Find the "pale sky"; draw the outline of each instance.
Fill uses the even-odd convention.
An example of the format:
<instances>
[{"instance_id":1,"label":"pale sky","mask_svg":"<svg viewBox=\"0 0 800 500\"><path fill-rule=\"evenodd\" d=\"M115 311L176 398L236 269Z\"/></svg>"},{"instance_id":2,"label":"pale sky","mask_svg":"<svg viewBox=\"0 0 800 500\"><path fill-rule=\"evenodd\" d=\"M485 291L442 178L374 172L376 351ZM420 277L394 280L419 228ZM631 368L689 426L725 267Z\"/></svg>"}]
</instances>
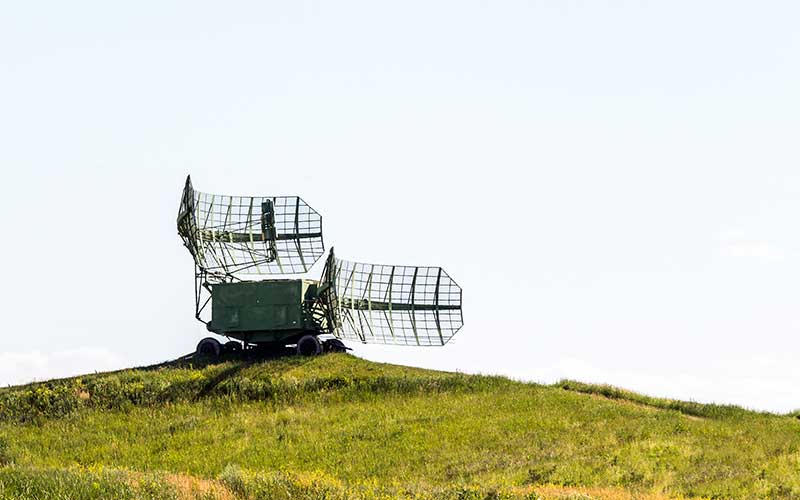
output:
<instances>
[{"instance_id":1,"label":"pale sky","mask_svg":"<svg viewBox=\"0 0 800 500\"><path fill-rule=\"evenodd\" d=\"M163 361L190 352L207 331L194 318L192 261L176 234L175 219L184 178L191 173L197 190L227 194L299 195L322 214L326 245L350 261L443 266L464 289L464 327L445 348L351 346L355 354L370 359L551 383L562 378L609 383L654 395L780 411L800 408L800 234L796 228L800 203L800 6L797 2L675 1L459 2L7 2L0 6L0 160L4 174L0 204L3 332L0 347L0 385Z\"/></svg>"}]
</instances>

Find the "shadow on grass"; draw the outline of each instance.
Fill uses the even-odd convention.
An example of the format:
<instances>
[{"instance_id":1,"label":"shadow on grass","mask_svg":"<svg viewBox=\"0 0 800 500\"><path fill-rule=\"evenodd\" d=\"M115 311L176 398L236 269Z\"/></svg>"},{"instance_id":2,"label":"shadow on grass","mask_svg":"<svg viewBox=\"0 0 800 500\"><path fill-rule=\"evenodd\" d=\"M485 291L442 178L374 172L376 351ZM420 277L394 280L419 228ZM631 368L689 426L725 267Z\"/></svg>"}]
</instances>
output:
<instances>
[{"instance_id":1,"label":"shadow on grass","mask_svg":"<svg viewBox=\"0 0 800 500\"><path fill-rule=\"evenodd\" d=\"M293 349L265 349L256 347L242 351L222 353L218 356L210 356L200 355L195 352L189 353L178 358L147 366L128 368L107 373L115 373L133 370L146 371L151 371L169 368L201 368L232 362L239 364L243 367L249 365L273 360L289 358L295 360L301 365L311 361L314 356L303 357L296 354Z\"/></svg>"}]
</instances>

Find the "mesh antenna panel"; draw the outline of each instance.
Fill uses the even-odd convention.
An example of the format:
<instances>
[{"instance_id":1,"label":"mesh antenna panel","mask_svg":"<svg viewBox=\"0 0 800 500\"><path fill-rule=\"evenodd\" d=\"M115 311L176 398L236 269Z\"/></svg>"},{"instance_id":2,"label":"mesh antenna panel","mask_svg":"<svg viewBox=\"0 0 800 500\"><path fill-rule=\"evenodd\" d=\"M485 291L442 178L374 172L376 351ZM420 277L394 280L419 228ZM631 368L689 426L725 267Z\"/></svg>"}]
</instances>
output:
<instances>
[{"instance_id":1,"label":"mesh antenna panel","mask_svg":"<svg viewBox=\"0 0 800 500\"><path fill-rule=\"evenodd\" d=\"M298 196L257 197L213 195L193 190L191 178L187 177L178 214L178 232L192 255L197 266L211 277L217 276L221 279L239 274L295 274L307 272L324 253L321 216Z\"/></svg>"},{"instance_id":2,"label":"mesh antenna panel","mask_svg":"<svg viewBox=\"0 0 800 500\"><path fill-rule=\"evenodd\" d=\"M335 302L331 304L330 322L335 336L364 343L429 346L446 344L463 325L461 305L462 291L452 278L440 267L400 266L359 263L336 259L331 249L322 280L328 280L335 291Z\"/></svg>"}]
</instances>

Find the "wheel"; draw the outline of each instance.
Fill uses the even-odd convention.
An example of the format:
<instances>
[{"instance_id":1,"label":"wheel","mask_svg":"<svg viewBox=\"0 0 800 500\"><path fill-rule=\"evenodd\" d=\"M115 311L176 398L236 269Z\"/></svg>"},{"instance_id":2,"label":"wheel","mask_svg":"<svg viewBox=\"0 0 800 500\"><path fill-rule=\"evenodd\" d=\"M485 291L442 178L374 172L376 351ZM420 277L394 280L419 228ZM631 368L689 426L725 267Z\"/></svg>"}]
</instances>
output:
<instances>
[{"instance_id":1,"label":"wheel","mask_svg":"<svg viewBox=\"0 0 800 500\"><path fill-rule=\"evenodd\" d=\"M322 346L316 335L305 335L297 341L296 351L298 355L309 356L321 354L322 350Z\"/></svg>"},{"instance_id":2,"label":"wheel","mask_svg":"<svg viewBox=\"0 0 800 500\"><path fill-rule=\"evenodd\" d=\"M330 339L323 342L323 347L325 352L345 352L349 350L341 340L337 339Z\"/></svg>"},{"instance_id":3,"label":"wheel","mask_svg":"<svg viewBox=\"0 0 800 500\"><path fill-rule=\"evenodd\" d=\"M198 344L196 350L196 354L203 356L215 357L219 356L221 351L221 347L220 342L215 339L216 338L208 337L201 340Z\"/></svg>"},{"instance_id":4,"label":"wheel","mask_svg":"<svg viewBox=\"0 0 800 500\"><path fill-rule=\"evenodd\" d=\"M224 352L231 353L236 353L241 351L242 349L242 345L240 342L236 341L227 341L223 346L223 348Z\"/></svg>"}]
</instances>

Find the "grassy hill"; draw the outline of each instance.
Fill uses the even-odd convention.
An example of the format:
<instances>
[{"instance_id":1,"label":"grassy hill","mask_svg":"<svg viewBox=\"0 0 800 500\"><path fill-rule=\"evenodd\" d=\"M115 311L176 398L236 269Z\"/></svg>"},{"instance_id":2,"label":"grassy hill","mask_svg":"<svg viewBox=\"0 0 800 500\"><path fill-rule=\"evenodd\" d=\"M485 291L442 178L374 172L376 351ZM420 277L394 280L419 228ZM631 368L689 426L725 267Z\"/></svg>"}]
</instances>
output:
<instances>
[{"instance_id":1,"label":"grassy hill","mask_svg":"<svg viewBox=\"0 0 800 500\"><path fill-rule=\"evenodd\" d=\"M740 408L656 399L613 388L567 381L549 386L515 382L504 378L466 375L374 363L341 354L309 358L288 357L265 361L232 360L206 365L183 361L164 365L0 389L0 498L22 499L290 499L411 498L479 499L524 498L529 499L800 498L800 421L796 416L749 412Z\"/></svg>"}]
</instances>

